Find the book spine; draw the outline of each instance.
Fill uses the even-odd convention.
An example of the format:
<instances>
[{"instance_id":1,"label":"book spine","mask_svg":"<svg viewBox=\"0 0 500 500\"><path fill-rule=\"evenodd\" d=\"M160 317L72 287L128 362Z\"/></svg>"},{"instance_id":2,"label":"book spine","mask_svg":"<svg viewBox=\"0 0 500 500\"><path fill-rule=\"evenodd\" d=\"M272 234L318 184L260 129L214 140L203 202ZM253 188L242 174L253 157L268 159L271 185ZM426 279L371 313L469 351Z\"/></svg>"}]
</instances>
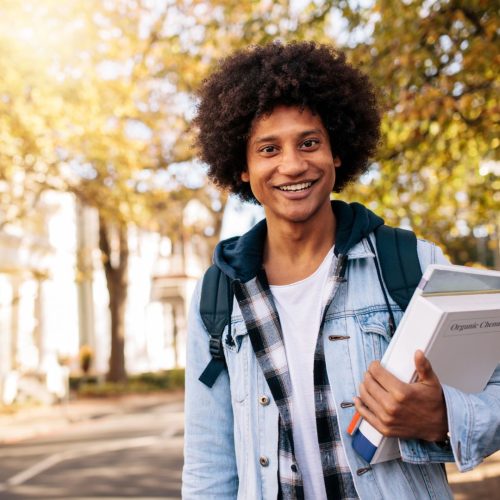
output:
<instances>
[{"instance_id":1,"label":"book spine","mask_svg":"<svg viewBox=\"0 0 500 500\"><path fill-rule=\"evenodd\" d=\"M347 429L347 433L352 436L354 435L354 434L357 430L358 429L362 419L361 415L356 411L353 416L349 425Z\"/></svg>"},{"instance_id":2,"label":"book spine","mask_svg":"<svg viewBox=\"0 0 500 500\"><path fill-rule=\"evenodd\" d=\"M382 441L383 435L377 431L374 427L365 420L362 420L353 436L352 445L353 449L363 458L370 463L376 452L378 447Z\"/></svg>"}]
</instances>

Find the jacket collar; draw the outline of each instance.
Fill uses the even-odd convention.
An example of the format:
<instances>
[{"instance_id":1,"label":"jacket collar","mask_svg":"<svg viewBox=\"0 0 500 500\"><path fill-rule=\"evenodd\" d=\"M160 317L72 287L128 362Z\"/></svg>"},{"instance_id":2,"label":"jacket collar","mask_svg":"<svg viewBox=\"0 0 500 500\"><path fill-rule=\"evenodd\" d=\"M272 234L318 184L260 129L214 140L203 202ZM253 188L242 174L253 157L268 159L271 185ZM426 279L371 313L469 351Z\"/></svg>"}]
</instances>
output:
<instances>
[{"instance_id":1,"label":"jacket collar","mask_svg":"<svg viewBox=\"0 0 500 500\"><path fill-rule=\"evenodd\" d=\"M370 258L376 257L371 250L365 238L355 245L348 251L347 256L349 260L357 259ZM370 237L368 234L366 238Z\"/></svg>"}]
</instances>

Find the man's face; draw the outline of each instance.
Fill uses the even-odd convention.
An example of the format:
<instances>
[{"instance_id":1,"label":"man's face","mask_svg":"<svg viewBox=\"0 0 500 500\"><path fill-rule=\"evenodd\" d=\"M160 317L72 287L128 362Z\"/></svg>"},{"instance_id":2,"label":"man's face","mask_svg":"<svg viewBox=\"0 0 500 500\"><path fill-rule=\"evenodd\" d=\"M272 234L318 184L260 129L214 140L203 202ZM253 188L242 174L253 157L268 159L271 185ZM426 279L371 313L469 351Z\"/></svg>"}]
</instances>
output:
<instances>
[{"instance_id":1,"label":"man's face","mask_svg":"<svg viewBox=\"0 0 500 500\"><path fill-rule=\"evenodd\" d=\"M300 223L311 221L322 210L329 209L329 198L335 182L335 168L340 166L340 160L332 155L328 134L319 115L314 114L307 108L302 110L298 107L278 106L270 114L256 119L253 124L247 146L247 170L240 175L244 182L249 182L254 196L264 207L268 221L277 220Z\"/></svg>"}]
</instances>

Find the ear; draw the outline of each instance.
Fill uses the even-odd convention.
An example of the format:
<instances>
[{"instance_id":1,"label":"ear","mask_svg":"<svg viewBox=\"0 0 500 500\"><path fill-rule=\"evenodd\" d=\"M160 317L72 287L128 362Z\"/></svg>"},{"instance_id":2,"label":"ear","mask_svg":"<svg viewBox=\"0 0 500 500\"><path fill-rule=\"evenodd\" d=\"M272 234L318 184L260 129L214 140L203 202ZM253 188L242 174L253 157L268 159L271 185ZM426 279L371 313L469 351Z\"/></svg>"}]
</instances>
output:
<instances>
[{"instance_id":1,"label":"ear","mask_svg":"<svg viewBox=\"0 0 500 500\"><path fill-rule=\"evenodd\" d=\"M334 156L333 158L334 166L336 168L340 167L342 162L341 161L339 157L338 156Z\"/></svg>"},{"instance_id":2,"label":"ear","mask_svg":"<svg viewBox=\"0 0 500 500\"><path fill-rule=\"evenodd\" d=\"M242 172L240 177L243 182L249 182L250 179L249 178L248 169L247 169Z\"/></svg>"}]
</instances>

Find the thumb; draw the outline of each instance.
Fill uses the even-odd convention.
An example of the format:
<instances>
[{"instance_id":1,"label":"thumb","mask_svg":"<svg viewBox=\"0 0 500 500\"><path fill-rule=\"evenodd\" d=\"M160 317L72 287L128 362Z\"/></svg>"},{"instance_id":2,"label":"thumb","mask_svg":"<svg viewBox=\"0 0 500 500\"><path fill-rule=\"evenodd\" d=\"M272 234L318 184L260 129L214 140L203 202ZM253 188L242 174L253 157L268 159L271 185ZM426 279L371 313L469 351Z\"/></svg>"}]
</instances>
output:
<instances>
[{"instance_id":1,"label":"thumb","mask_svg":"<svg viewBox=\"0 0 500 500\"><path fill-rule=\"evenodd\" d=\"M418 382L433 382L437 381L437 377L432 368L431 364L424 354L421 350L417 350L415 354L415 366L418 377Z\"/></svg>"}]
</instances>

